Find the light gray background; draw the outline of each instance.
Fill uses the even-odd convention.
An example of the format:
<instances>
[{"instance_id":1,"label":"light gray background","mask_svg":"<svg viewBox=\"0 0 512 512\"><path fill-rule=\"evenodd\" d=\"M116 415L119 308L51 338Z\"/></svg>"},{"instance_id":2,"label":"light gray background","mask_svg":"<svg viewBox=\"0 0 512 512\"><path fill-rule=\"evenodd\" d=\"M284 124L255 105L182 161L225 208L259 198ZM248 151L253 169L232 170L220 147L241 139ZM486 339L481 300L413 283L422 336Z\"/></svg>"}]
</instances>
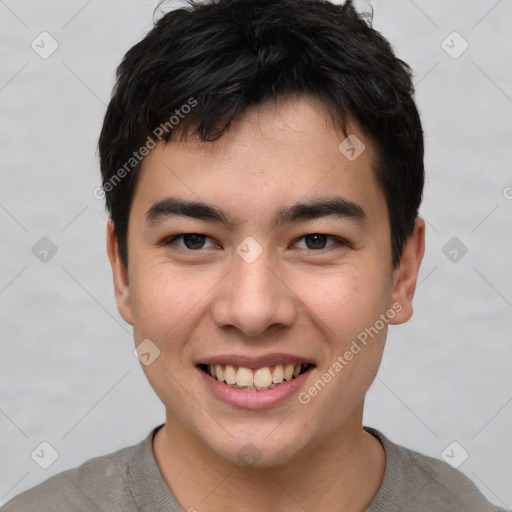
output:
<instances>
[{"instance_id":1,"label":"light gray background","mask_svg":"<svg viewBox=\"0 0 512 512\"><path fill-rule=\"evenodd\" d=\"M91 193L99 183L96 143L116 69L124 53L150 29L155 1L72 0L66 1L0 0L0 155L1 169L0 194L1 247L0 286L1 350L0 371L0 503L56 473L94 457L137 442L164 419L164 409L148 385L133 352L132 332L117 314L104 242L105 215L102 204ZM418 102L426 134L427 184L421 214L428 221L427 248L415 301L416 313L407 325L391 328L381 370L368 396L365 423L378 428L395 441L437 458L452 441L457 441L470 455L460 467L493 502L512 508L512 274L510 267L512 248L512 130L512 5L511 1L376 0L374 26L388 38L400 56L414 68ZM39 468L30 453L45 440L56 449L60 457L47 469ZM48 59L42 59L29 45L47 30L60 46ZM470 47L455 60L440 45L454 31L458 31ZM59 248L57 254L44 264L31 251L40 238L47 237ZM441 249L455 236L469 249L457 262L451 262ZM460 51L463 41L452 35L446 42L452 53Z\"/></svg>"}]
</instances>

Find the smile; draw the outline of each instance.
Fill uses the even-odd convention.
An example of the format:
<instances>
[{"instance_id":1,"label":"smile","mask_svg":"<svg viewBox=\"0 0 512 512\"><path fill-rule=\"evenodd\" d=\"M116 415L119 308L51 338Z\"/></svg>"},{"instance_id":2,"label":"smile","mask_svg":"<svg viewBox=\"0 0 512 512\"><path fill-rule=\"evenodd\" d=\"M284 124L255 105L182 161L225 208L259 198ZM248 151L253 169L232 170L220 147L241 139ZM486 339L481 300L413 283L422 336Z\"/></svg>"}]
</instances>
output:
<instances>
[{"instance_id":1,"label":"smile","mask_svg":"<svg viewBox=\"0 0 512 512\"><path fill-rule=\"evenodd\" d=\"M228 364L224 365L220 364L211 364L213 365L202 364L198 365L200 369L218 381L232 388L255 391L264 391L273 389L284 382L292 380L303 374L315 365L308 363L299 363L297 364L280 364L255 368L240 367Z\"/></svg>"}]
</instances>

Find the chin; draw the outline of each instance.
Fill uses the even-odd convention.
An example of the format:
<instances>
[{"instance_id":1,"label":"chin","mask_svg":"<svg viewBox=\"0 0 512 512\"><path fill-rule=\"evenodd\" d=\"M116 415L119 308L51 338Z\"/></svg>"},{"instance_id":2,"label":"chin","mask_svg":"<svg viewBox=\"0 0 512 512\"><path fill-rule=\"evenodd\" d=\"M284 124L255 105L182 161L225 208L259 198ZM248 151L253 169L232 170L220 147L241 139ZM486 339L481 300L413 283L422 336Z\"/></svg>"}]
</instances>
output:
<instances>
[{"instance_id":1,"label":"chin","mask_svg":"<svg viewBox=\"0 0 512 512\"><path fill-rule=\"evenodd\" d=\"M259 435L252 432L245 434L240 434L232 437L228 436L217 443L209 439L205 443L213 454L231 464L243 467L264 469L273 468L289 463L299 457L307 443L303 433L300 437L295 433L283 428L280 436L273 436L263 432ZM284 433L287 439L282 438Z\"/></svg>"}]
</instances>

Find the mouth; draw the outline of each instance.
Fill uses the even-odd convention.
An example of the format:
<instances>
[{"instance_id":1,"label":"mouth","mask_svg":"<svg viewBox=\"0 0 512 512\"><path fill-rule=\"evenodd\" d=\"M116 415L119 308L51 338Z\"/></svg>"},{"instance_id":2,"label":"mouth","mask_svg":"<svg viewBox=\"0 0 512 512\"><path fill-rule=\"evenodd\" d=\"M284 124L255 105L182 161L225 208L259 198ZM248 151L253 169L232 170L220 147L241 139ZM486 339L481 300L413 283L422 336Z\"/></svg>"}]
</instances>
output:
<instances>
[{"instance_id":1,"label":"mouth","mask_svg":"<svg viewBox=\"0 0 512 512\"><path fill-rule=\"evenodd\" d=\"M293 380L310 371L316 366L312 363L291 363L287 364L280 364L255 368L250 368L226 364L198 364L197 367L202 371L219 382L224 384L229 387L236 389L256 391L265 391L273 389L288 381Z\"/></svg>"}]
</instances>

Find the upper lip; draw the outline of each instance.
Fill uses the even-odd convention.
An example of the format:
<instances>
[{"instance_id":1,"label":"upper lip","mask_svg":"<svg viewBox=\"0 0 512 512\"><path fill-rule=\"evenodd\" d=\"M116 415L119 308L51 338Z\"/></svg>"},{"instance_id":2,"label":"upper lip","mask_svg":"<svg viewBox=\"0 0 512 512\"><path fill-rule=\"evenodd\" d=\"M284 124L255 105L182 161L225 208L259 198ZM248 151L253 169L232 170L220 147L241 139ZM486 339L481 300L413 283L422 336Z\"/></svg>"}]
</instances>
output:
<instances>
[{"instance_id":1,"label":"upper lip","mask_svg":"<svg viewBox=\"0 0 512 512\"><path fill-rule=\"evenodd\" d=\"M226 354L206 357L196 362L196 365L202 364L211 365L230 365L239 367L254 368L260 368L268 366L291 364L315 364L312 359L291 354L281 353L271 353L255 357L251 357L238 354Z\"/></svg>"}]
</instances>

